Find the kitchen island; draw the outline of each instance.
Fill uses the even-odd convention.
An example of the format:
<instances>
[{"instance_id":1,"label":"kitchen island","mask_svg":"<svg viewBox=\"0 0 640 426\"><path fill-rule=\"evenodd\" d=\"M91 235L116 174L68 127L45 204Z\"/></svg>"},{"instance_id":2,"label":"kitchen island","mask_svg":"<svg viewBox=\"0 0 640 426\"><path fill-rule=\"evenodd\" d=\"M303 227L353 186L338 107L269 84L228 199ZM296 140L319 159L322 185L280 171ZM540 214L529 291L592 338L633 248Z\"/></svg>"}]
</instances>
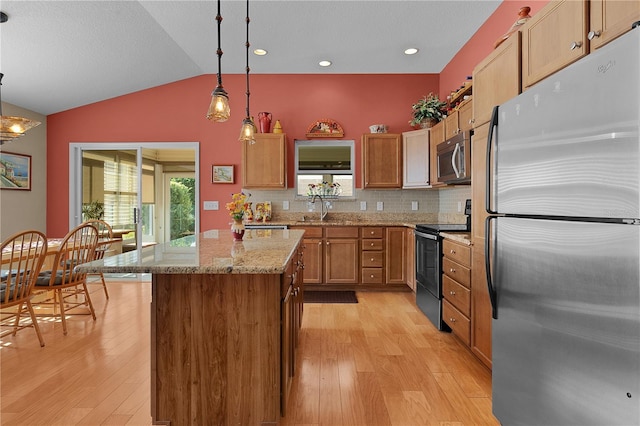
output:
<instances>
[{"instance_id":1,"label":"kitchen island","mask_svg":"<svg viewBox=\"0 0 640 426\"><path fill-rule=\"evenodd\" d=\"M200 234L78 266L83 272L124 273L152 273L151 332L151 413L154 424L190 425L251 425L278 424L281 413L285 410L288 384L293 373L294 333L301 320L302 305L301 282L302 260L301 243L303 230L247 230L242 241L234 242L229 230L212 230ZM297 307L293 296L299 296L300 303Z\"/></svg>"}]
</instances>

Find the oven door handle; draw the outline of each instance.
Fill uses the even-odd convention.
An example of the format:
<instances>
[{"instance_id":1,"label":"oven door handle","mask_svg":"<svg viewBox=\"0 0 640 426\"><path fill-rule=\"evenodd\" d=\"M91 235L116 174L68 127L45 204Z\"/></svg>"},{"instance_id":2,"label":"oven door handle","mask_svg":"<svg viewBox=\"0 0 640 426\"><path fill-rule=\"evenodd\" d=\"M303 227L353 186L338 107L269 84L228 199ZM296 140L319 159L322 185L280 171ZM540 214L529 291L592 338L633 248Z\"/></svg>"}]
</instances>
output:
<instances>
[{"instance_id":1,"label":"oven door handle","mask_svg":"<svg viewBox=\"0 0 640 426\"><path fill-rule=\"evenodd\" d=\"M429 239L437 241L438 240L438 236L436 235L428 234L421 232L417 231L419 230L414 230L414 234L416 237L420 237Z\"/></svg>"}]
</instances>

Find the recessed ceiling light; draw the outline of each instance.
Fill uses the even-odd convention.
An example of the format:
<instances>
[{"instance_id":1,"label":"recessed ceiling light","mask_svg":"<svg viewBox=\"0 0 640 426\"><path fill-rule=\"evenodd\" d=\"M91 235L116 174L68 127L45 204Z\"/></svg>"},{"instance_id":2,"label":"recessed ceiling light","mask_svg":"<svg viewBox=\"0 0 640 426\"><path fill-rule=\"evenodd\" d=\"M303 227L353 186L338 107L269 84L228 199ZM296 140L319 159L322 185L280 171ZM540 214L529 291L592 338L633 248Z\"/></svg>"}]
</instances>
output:
<instances>
[{"instance_id":1,"label":"recessed ceiling light","mask_svg":"<svg viewBox=\"0 0 640 426\"><path fill-rule=\"evenodd\" d=\"M404 53L407 55L412 55L416 54L419 50L420 49L414 48L409 48L404 51Z\"/></svg>"},{"instance_id":2,"label":"recessed ceiling light","mask_svg":"<svg viewBox=\"0 0 640 426\"><path fill-rule=\"evenodd\" d=\"M267 50L259 48L258 48L253 51L253 52L255 55L262 56L267 55Z\"/></svg>"},{"instance_id":3,"label":"recessed ceiling light","mask_svg":"<svg viewBox=\"0 0 640 426\"><path fill-rule=\"evenodd\" d=\"M323 60L319 62L319 65L323 67L327 67L331 65L332 63L331 61L327 60Z\"/></svg>"}]
</instances>

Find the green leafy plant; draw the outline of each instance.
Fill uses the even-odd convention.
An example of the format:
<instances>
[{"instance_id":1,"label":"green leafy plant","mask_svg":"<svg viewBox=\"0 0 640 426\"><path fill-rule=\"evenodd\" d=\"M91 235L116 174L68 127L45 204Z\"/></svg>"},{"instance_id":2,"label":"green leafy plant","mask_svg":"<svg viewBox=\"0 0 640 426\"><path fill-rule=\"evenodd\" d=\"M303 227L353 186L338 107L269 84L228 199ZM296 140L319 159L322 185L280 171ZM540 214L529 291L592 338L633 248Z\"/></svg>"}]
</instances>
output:
<instances>
[{"instance_id":1,"label":"green leafy plant","mask_svg":"<svg viewBox=\"0 0 640 426\"><path fill-rule=\"evenodd\" d=\"M91 202L82 206L82 213L85 220L94 219L102 219L104 215L104 204L97 200Z\"/></svg>"},{"instance_id":2,"label":"green leafy plant","mask_svg":"<svg viewBox=\"0 0 640 426\"><path fill-rule=\"evenodd\" d=\"M409 122L412 126L419 125L424 121L430 119L440 121L445 117L443 111L446 106L446 102L440 100L437 95L430 93L422 98L412 105L412 120Z\"/></svg>"}]
</instances>

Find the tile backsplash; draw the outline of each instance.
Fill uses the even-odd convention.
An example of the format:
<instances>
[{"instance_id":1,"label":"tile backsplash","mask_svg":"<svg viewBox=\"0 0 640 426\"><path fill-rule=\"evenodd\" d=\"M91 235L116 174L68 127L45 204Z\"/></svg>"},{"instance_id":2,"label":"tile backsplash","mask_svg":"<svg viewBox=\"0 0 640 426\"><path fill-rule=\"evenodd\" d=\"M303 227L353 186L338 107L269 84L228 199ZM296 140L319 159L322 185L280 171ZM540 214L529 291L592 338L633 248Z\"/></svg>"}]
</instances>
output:
<instances>
[{"instance_id":1,"label":"tile backsplash","mask_svg":"<svg viewBox=\"0 0 640 426\"><path fill-rule=\"evenodd\" d=\"M347 213L370 214L378 213L429 214L438 215L439 221L444 222L465 222L464 211L465 200L471 198L471 186L457 186L436 190L422 190L418 189L406 190L365 190L357 189L354 198L333 201L333 207L328 213ZM254 203L266 201L271 201L274 218L277 218L278 214L314 214L307 211L307 198L295 198L295 189L274 191L264 190L244 190L251 194L250 200ZM289 201L289 210L283 210L283 201ZM383 211L376 210L378 202L383 202ZM366 211L361 210L361 201L366 202ZM413 201L417 202L418 210L412 210ZM457 211L459 202L461 206L461 211ZM315 212L319 212L318 206Z\"/></svg>"}]
</instances>

